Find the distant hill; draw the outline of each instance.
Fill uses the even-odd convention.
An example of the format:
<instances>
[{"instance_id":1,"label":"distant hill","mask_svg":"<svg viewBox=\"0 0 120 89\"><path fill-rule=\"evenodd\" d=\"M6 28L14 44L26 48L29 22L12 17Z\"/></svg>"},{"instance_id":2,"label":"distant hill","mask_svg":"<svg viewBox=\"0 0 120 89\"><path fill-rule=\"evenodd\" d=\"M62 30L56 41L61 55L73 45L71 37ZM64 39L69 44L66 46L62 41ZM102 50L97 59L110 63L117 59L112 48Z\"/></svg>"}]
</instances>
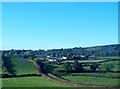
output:
<instances>
[{"instance_id":1,"label":"distant hill","mask_svg":"<svg viewBox=\"0 0 120 89\"><path fill-rule=\"evenodd\" d=\"M59 49L55 49L44 51L46 50L12 50L14 49L10 50L3 50L2 52L2 56L15 56L20 57L29 58L29 57L33 59L33 58L42 57L50 56L55 57L60 57L65 56L69 58L74 56L83 55L87 55L102 56L120 56L120 44L113 44L111 45L96 46L90 47L78 47L72 48L62 49L64 48Z\"/></svg>"},{"instance_id":2,"label":"distant hill","mask_svg":"<svg viewBox=\"0 0 120 89\"><path fill-rule=\"evenodd\" d=\"M85 51L87 53L99 56L116 56L120 55L120 44L113 44L111 45L107 45L99 46L89 47L83 48Z\"/></svg>"}]
</instances>

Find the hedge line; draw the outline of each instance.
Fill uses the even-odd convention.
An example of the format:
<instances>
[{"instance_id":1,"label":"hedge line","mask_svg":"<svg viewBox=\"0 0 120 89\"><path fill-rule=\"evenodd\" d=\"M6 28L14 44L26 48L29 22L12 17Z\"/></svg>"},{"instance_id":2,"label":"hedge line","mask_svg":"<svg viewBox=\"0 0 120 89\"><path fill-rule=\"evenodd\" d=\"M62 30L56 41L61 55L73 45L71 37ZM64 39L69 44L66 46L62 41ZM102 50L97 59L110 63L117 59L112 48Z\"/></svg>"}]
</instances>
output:
<instances>
[{"instance_id":1,"label":"hedge line","mask_svg":"<svg viewBox=\"0 0 120 89\"><path fill-rule=\"evenodd\" d=\"M95 77L108 78L120 78L119 74L118 76L116 76L112 75L114 76L104 75L97 75L85 74L70 74L66 75L63 76L90 76Z\"/></svg>"},{"instance_id":2,"label":"hedge line","mask_svg":"<svg viewBox=\"0 0 120 89\"><path fill-rule=\"evenodd\" d=\"M43 76L40 74L23 74L19 75L7 74L0 74L0 77L5 78L17 77L21 77L34 76Z\"/></svg>"}]
</instances>

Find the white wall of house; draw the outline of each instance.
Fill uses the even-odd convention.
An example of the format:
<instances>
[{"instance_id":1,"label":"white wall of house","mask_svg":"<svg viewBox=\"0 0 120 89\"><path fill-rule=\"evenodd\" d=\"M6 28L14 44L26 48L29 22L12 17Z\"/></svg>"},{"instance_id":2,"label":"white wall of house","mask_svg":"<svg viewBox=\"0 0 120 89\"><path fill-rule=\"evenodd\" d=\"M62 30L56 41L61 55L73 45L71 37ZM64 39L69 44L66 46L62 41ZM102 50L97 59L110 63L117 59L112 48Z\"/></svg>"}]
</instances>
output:
<instances>
[{"instance_id":1,"label":"white wall of house","mask_svg":"<svg viewBox=\"0 0 120 89\"><path fill-rule=\"evenodd\" d=\"M51 62L55 61L56 60L50 59L47 60Z\"/></svg>"},{"instance_id":2,"label":"white wall of house","mask_svg":"<svg viewBox=\"0 0 120 89\"><path fill-rule=\"evenodd\" d=\"M63 59L67 59L67 57L62 57Z\"/></svg>"}]
</instances>

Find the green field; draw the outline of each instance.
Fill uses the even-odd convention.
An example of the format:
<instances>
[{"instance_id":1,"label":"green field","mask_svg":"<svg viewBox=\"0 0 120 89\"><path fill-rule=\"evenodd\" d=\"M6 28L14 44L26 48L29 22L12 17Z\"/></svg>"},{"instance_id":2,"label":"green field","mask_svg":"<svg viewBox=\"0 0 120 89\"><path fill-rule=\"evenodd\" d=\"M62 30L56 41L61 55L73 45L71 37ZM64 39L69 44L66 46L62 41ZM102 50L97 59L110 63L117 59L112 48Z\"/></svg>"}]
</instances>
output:
<instances>
[{"instance_id":1,"label":"green field","mask_svg":"<svg viewBox=\"0 0 120 89\"><path fill-rule=\"evenodd\" d=\"M110 61L107 63L113 63L114 65L113 71L120 71L120 67L119 69L120 65L120 60L116 60L114 61Z\"/></svg>"},{"instance_id":2,"label":"green field","mask_svg":"<svg viewBox=\"0 0 120 89\"><path fill-rule=\"evenodd\" d=\"M107 56L103 57L99 57L104 59L108 58L115 59L120 59L120 56Z\"/></svg>"},{"instance_id":3,"label":"green field","mask_svg":"<svg viewBox=\"0 0 120 89\"><path fill-rule=\"evenodd\" d=\"M90 68L90 66L88 65L86 65L85 64L98 63L99 64L108 63L112 63L114 66L115 67L111 70L116 71L120 71L119 67L120 65L120 60L116 58L119 58L115 56L115 57L104 57L103 59L98 60L78 60L78 62L86 66L84 66L82 67L86 70L89 70ZM73 60L67 60L60 62L63 63L67 63L68 62L73 63L75 61ZM105 58L107 59L104 60L104 58ZM112 59L109 59L110 58ZM98 71L98 68L97 69Z\"/></svg>"},{"instance_id":4,"label":"green field","mask_svg":"<svg viewBox=\"0 0 120 89\"><path fill-rule=\"evenodd\" d=\"M117 77L120 75L117 73L101 73L97 72L99 73L77 73L75 74L79 74L75 76L67 76L63 75L62 77L66 79L70 80L76 83L80 83L85 85L86 84L101 85L118 86L118 79L116 78L110 78L113 77ZM3 87L24 87L22 86L27 87L70 87L70 85L62 84L64 83L59 83L55 81L52 81L43 76L41 77L25 77L9 78L3 78ZM10 73L11 71L18 75L23 74L36 74L38 73L37 69L35 65L30 59L26 59L22 58L13 57L8 59L7 58L6 62L8 66L7 67L7 71L8 69ZM86 65L86 63L90 64L91 63L96 62L100 64L107 62L111 62L115 65L113 69L113 71L118 71L119 61L120 60L112 60L108 61L100 60L80 60L82 61L78 61L84 64L85 63ZM55 71L64 70L64 69L62 65L58 65L53 63L54 64L47 64L46 68L47 70L48 71L54 74L54 73L58 73L59 75L59 73ZM90 66L83 65L83 68L87 70L90 70ZM63 63L68 62L73 62L75 61L71 61L67 60L68 61L63 61ZM103 78L105 77L110 77L108 78ZM71 75L74 74L74 73L71 73Z\"/></svg>"},{"instance_id":5,"label":"green field","mask_svg":"<svg viewBox=\"0 0 120 89\"><path fill-rule=\"evenodd\" d=\"M67 84L60 83L53 81L50 80L45 77L21 77L19 78L4 78L2 81L2 86L5 87L70 87L70 85L65 85Z\"/></svg>"},{"instance_id":6,"label":"green field","mask_svg":"<svg viewBox=\"0 0 120 89\"><path fill-rule=\"evenodd\" d=\"M100 62L105 61L101 59L99 60L79 60L79 63L91 63L96 62ZM74 62L74 60L64 60L66 61L62 61L61 63L72 62Z\"/></svg>"},{"instance_id":7,"label":"green field","mask_svg":"<svg viewBox=\"0 0 120 89\"><path fill-rule=\"evenodd\" d=\"M106 78L97 77L87 76L63 76L63 78L73 81L79 83L88 84L101 85L105 85L114 86L118 86L118 82L119 80L118 79ZM119 84L119 86L120 86L120 85Z\"/></svg>"},{"instance_id":8,"label":"green field","mask_svg":"<svg viewBox=\"0 0 120 89\"><path fill-rule=\"evenodd\" d=\"M69 74L72 75L79 76L77 75L82 76L87 76L100 77L107 77L112 78L112 77L116 78L120 77L120 73L101 73L97 72L99 73L73 73Z\"/></svg>"},{"instance_id":9,"label":"green field","mask_svg":"<svg viewBox=\"0 0 120 89\"><path fill-rule=\"evenodd\" d=\"M29 59L17 58L12 58L5 60L8 61L9 59L9 62L7 62L8 68L7 66L7 71L8 69L10 73L13 73L18 75L21 74L36 74L37 72L36 66L34 65L32 61L29 61Z\"/></svg>"}]
</instances>

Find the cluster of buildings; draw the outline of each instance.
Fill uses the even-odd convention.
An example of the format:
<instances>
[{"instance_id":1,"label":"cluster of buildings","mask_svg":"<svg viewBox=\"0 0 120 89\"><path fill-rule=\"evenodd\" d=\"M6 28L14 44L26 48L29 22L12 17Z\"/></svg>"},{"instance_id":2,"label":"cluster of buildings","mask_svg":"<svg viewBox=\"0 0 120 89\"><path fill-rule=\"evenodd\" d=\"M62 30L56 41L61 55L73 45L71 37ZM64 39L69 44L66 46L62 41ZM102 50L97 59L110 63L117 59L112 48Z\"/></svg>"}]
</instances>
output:
<instances>
[{"instance_id":1,"label":"cluster of buildings","mask_svg":"<svg viewBox=\"0 0 120 89\"><path fill-rule=\"evenodd\" d=\"M65 60L68 58L66 57L53 57L47 56L48 61L52 62L56 61L60 61Z\"/></svg>"},{"instance_id":2,"label":"cluster of buildings","mask_svg":"<svg viewBox=\"0 0 120 89\"><path fill-rule=\"evenodd\" d=\"M57 57L47 56L48 61L50 62L61 61L69 59L69 58L62 56L64 57ZM74 59L83 60L87 60L85 55L78 55L80 56L76 56L71 59L71 60ZM87 57L89 58L87 59L95 59L95 56L91 55Z\"/></svg>"}]
</instances>

